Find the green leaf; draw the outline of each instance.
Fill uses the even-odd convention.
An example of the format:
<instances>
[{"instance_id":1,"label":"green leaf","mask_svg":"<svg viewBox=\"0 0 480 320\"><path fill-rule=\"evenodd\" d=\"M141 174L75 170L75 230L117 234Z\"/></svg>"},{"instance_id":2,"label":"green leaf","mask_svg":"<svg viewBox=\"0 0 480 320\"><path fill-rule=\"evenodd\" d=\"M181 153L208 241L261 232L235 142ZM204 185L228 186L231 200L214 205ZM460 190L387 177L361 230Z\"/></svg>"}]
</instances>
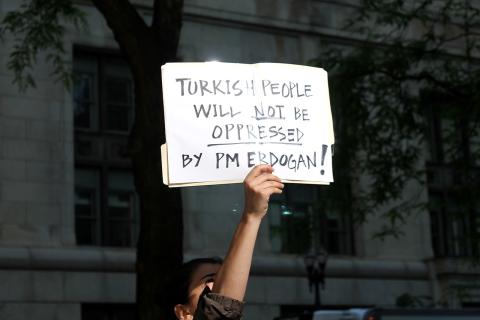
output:
<instances>
[{"instance_id":1,"label":"green leaf","mask_svg":"<svg viewBox=\"0 0 480 320\"><path fill-rule=\"evenodd\" d=\"M71 23L78 28L87 28L86 15L71 1L67 0L33 0L24 1L17 11L9 12L0 23L0 40L4 41L6 34L13 34L15 45L6 66L15 73L13 83L17 85L20 91L24 91L31 87L35 87L35 82L32 73L36 63L36 58L40 52L49 52L47 60L52 63L54 80L63 82L65 86L69 87L71 83L70 67L67 61L64 43L65 23Z\"/></svg>"}]
</instances>

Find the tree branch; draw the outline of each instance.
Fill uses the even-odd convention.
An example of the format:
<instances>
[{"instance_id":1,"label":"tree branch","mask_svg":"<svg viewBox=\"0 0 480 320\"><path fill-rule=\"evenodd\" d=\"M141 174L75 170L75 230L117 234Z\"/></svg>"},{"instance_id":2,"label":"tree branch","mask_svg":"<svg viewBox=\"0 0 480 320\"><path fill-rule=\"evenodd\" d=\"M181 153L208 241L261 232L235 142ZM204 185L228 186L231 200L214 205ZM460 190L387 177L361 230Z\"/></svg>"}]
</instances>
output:
<instances>
[{"instance_id":1,"label":"tree branch","mask_svg":"<svg viewBox=\"0 0 480 320\"><path fill-rule=\"evenodd\" d=\"M143 44L146 42L141 40L149 34L149 29L145 22L136 9L128 0L92 0L94 4L104 17L108 25L114 33L115 38L124 52L129 56L138 56L138 53L142 51Z\"/></svg>"}]
</instances>

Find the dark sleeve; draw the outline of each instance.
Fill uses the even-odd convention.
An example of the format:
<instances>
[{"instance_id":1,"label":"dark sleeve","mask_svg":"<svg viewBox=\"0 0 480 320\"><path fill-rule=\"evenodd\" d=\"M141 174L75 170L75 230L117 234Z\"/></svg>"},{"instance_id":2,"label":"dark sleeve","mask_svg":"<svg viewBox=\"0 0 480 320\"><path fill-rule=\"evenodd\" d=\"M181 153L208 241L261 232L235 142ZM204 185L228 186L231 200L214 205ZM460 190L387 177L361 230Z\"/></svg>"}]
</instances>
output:
<instances>
[{"instance_id":1,"label":"dark sleeve","mask_svg":"<svg viewBox=\"0 0 480 320\"><path fill-rule=\"evenodd\" d=\"M244 303L240 301L217 294L210 292L210 290L207 286L202 293L198 303L194 318L194 320L220 320L218 319L236 320L241 319L242 315L243 307Z\"/></svg>"}]
</instances>

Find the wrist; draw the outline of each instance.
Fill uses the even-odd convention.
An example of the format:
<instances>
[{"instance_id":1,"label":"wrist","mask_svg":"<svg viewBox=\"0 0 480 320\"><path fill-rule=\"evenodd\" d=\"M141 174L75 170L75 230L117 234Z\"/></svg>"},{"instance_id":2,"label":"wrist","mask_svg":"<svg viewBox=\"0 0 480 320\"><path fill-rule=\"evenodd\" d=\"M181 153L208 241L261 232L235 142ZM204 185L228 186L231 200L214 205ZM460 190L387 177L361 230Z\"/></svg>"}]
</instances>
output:
<instances>
[{"instance_id":1,"label":"wrist","mask_svg":"<svg viewBox=\"0 0 480 320\"><path fill-rule=\"evenodd\" d=\"M260 224L262 220L263 216L259 216L258 214L252 213L245 211L244 212L241 219L242 222L248 224Z\"/></svg>"}]
</instances>

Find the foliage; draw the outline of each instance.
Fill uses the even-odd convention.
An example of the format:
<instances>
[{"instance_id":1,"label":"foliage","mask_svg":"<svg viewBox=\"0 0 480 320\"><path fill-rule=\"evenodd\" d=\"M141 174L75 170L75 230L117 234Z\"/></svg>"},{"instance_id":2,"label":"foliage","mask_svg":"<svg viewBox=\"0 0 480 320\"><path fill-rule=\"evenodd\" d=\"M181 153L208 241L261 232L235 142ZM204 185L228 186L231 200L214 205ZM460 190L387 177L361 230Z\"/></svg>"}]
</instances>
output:
<instances>
[{"instance_id":1,"label":"foliage","mask_svg":"<svg viewBox=\"0 0 480 320\"><path fill-rule=\"evenodd\" d=\"M444 123L453 124L441 131L443 149L440 154L431 149L429 163L449 167L460 182L456 186L463 213L474 208L473 196L479 185L479 177L473 175L472 167L478 164L480 147L473 137L479 136L480 110L480 66L478 62L480 51L480 9L473 6L472 1L456 0L437 1L429 0L414 1L396 0L362 0L356 14L346 25L346 30L361 38L361 42L352 46L332 44L315 63L330 72L333 115L336 128L336 161L342 162L342 171L348 171L352 182L350 189L351 203L359 220L364 221L370 213L382 208L384 225L376 236L401 235L400 227L408 215L423 207L419 192L407 197L407 190L413 186L413 182L426 183L424 166L420 161L425 153L425 146L431 142L429 132L434 129L429 126L432 115L438 117Z\"/></svg>"},{"instance_id":2,"label":"foliage","mask_svg":"<svg viewBox=\"0 0 480 320\"><path fill-rule=\"evenodd\" d=\"M396 298L396 307L401 308L430 308L434 307L434 305L432 301L432 297L424 295L413 295L409 293L404 293Z\"/></svg>"},{"instance_id":3,"label":"foliage","mask_svg":"<svg viewBox=\"0 0 480 320\"><path fill-rule=\"evenodd\" d=\"M65 31L64 22L71 23L78 28L86 26L85 14L80 10L74 6L73 1L61 0L33 0L24 2L17 11L10 12L5 16L0 24L0 40L3 40L6 34L10 33L15 36L15 43L8 62L8 68L14 72L14 83L18 86L21 91L25 91L28 87L35 87L35 82L32 73L34 68L37 63L37 55L42 51L47 52L46 60L54 65L53 76L55 76L57 81L63 82L67 87L71 87L71 72L68 66L63 36Z\"/></svg>"}]
</instances>

